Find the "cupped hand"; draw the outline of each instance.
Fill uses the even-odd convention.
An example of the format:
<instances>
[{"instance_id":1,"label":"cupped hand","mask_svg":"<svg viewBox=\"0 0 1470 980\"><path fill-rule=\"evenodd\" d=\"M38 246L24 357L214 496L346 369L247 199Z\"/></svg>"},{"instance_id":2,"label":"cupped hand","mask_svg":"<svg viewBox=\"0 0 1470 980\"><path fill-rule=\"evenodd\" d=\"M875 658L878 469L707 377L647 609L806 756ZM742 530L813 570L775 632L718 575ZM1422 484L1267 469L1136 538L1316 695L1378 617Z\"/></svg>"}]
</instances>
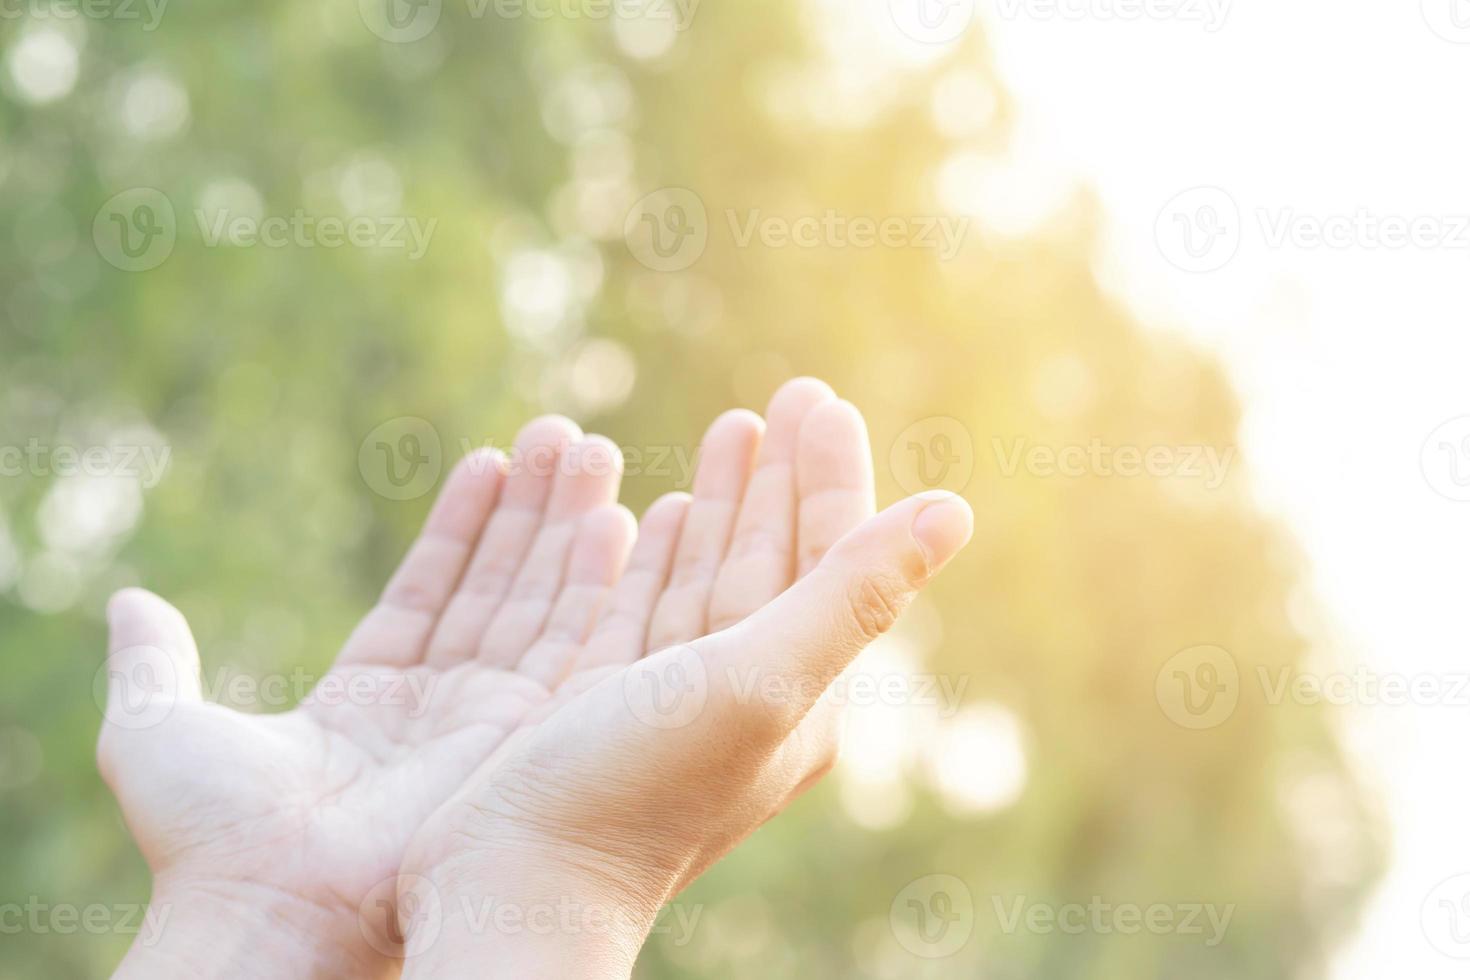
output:
<instances>
[{"instance_id":1,"label":"cupped hand","mask_svg":"<svg viewBox=\"0 0 1470 980\"><path fill-rule=\"evenodd\" d=\"M453 471L416 544L328 672L298 708L276 715L242 713L202 700L199 653L184 617L167 602L143 590L123 590L109 604L108 704L98 746L98 762L155 877L153 904L169 903L177 924L205 906L261 920L287 945L273 968L259 949L230 949L258 941L245 929L211 935L190 953L215 964L255 962L254 975L317 972L362 976L378 974L398 949L394 880L410 836L502 742L552 697L552 689L621 570L636 533L632 515L616 505L623 456L608 440L585 436L565 418L545 417L526 426L509 455L489 450L468 457ZM134 948L120 973L156 976L160 951ZM670 533L682 511L676 500L649 516L650 534ZM170 949L177 966L189 957Z\"/></svg>"},{"instance_id":2,"label":"cupped hand","mask_svg":"<svg viewBox=\"0 0 1470 980\"><path fill-rule=\"evenodd\" d=\"M821 696L864 646L888 629L913 596L968 540L973 525L969 507L951 494L910 498L874 517L871 458L862 417L821 383L804 380L785 386L772 401L766 426L751 413L728 413L706 435L692 501L672 497L654 505L610 607L575 652L561 651L544 671L529 657L520 666L542 679L572 673L418 831L403 864L404 907L437 903L434 916L419 916L425 941L411 941L411 974L525 977L626 976L660 905L832 767L841 723L836 705ZM474 901L497 903L524 916L539 908L581 908L579 922L602 922L605 928L562 928L553 935L483 935L487 920L472 921Z\"/></svg>"}]
</instances>

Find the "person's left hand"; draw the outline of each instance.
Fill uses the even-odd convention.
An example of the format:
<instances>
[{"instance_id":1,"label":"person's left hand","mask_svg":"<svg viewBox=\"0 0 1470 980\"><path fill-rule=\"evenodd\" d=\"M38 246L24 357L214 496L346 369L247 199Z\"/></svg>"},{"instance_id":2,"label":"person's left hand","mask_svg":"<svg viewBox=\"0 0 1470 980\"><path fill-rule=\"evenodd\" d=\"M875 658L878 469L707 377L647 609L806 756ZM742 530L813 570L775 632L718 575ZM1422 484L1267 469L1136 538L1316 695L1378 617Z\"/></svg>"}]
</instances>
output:
<instances>
[{"instance_id":1,"label":"person's left hand","mask_svg":"<svg viewBox=\"0 0 1470 980\"><path fill-rule=\"evenodd\" d=\"M284 714L247 714L202 700L199 653L185 618L162 598L135 588L118 593L110 604L109 700L98 744L98 763L155 877L152 906L167 913L167 941L155 947L135 942L121 974L155 975L162 961L241 976L372 975L398 953L394 880L411 834L528 715L550 699L557 651L581 640L622 565L636 532L632 515L616 505L623 454L605 438L587 437L568 419L545 416L522 429L510 458L492 450L469 456L452 473L425 527L380 598L303 704Z\"/></svg>"}]
</instances>

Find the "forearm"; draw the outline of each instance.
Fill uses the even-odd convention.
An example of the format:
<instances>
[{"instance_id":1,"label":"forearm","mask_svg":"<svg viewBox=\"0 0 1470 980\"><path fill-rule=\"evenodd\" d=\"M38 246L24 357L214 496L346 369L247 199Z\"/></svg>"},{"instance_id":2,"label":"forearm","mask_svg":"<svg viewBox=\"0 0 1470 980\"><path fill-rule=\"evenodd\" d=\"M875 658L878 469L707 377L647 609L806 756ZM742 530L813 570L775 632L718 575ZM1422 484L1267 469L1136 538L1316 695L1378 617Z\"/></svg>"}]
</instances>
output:
<instances>
[{"instance_id":1,"label":"forearm","mask_svg":"<svg viewBox=\"0 0 1470 980\"><path fill-rule=\"evenodd\" d=\"M167 980L171 978L257 978L275 980L327 980L333 978L391 976L397 968L367 947L360 937L345 934L342 916L286 895L273 888L235 883L176 883L156 880L149 908L133 944L114 975L119 980Z\"/></svg>"}]
</instances>

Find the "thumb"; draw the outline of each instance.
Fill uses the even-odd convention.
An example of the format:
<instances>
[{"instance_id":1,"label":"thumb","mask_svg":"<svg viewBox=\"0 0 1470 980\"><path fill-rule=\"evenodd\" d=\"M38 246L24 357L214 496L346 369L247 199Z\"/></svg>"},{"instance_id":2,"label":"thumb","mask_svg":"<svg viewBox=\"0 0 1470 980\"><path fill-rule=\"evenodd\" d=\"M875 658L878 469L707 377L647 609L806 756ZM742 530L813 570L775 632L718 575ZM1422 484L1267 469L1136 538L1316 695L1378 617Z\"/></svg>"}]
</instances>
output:
<instances>
[{"instance_id":1,"label":"thumb","mask_svg":"<svg viewBox=\"0 0 1470 980\"><path fill-rule=\"evenodd\" d=\"M106 663L107 695L105 718L109 724L131 729L148 728L164 719L175 703L201 700L200 663L195 640L184 616L168 602L146 590L133 588L114 593L107 607L109 630L108 658Z\"/></svg>"},{"instance_id":2,"label":"thumb","mask_svg":"<svg viewBox=\"0 0 1470 980\"><path fill-rule=\"evenodd\" d=\"M938 490L908 498L872 517L839 540L810 574L740 624L695 644L708 662L721 664L727 672L753 672L761 686L744 685L745 690L780 690L791 694L789 707L796 713L785 722L796 722L866 645L887 631L920 590L963 548L973 534L973 513L963 498Z\"/></svg>"}]
</instances>

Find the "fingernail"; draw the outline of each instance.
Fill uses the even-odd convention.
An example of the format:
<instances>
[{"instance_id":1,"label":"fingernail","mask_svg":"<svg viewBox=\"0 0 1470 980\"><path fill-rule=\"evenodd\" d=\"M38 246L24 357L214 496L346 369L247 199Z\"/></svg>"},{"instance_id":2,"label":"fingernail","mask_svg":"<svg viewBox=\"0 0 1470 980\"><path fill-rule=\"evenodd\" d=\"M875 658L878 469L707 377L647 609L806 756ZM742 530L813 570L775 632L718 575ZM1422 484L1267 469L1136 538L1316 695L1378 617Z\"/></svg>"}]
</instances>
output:
<instances>
[{"instance_id":1,"label":"fingernail","mask_svg":"<svg viewBox=\"0 0 1470 980\"><path fill-rule=\"evenodd\" d=\"M911 534L925 557L930 575L950 561L971 538L973 531L973 513L968 504L955 494L943 490L926 492L918 497L929 502L917 514L911 527Z\"/></svg>"}]
</instances>

